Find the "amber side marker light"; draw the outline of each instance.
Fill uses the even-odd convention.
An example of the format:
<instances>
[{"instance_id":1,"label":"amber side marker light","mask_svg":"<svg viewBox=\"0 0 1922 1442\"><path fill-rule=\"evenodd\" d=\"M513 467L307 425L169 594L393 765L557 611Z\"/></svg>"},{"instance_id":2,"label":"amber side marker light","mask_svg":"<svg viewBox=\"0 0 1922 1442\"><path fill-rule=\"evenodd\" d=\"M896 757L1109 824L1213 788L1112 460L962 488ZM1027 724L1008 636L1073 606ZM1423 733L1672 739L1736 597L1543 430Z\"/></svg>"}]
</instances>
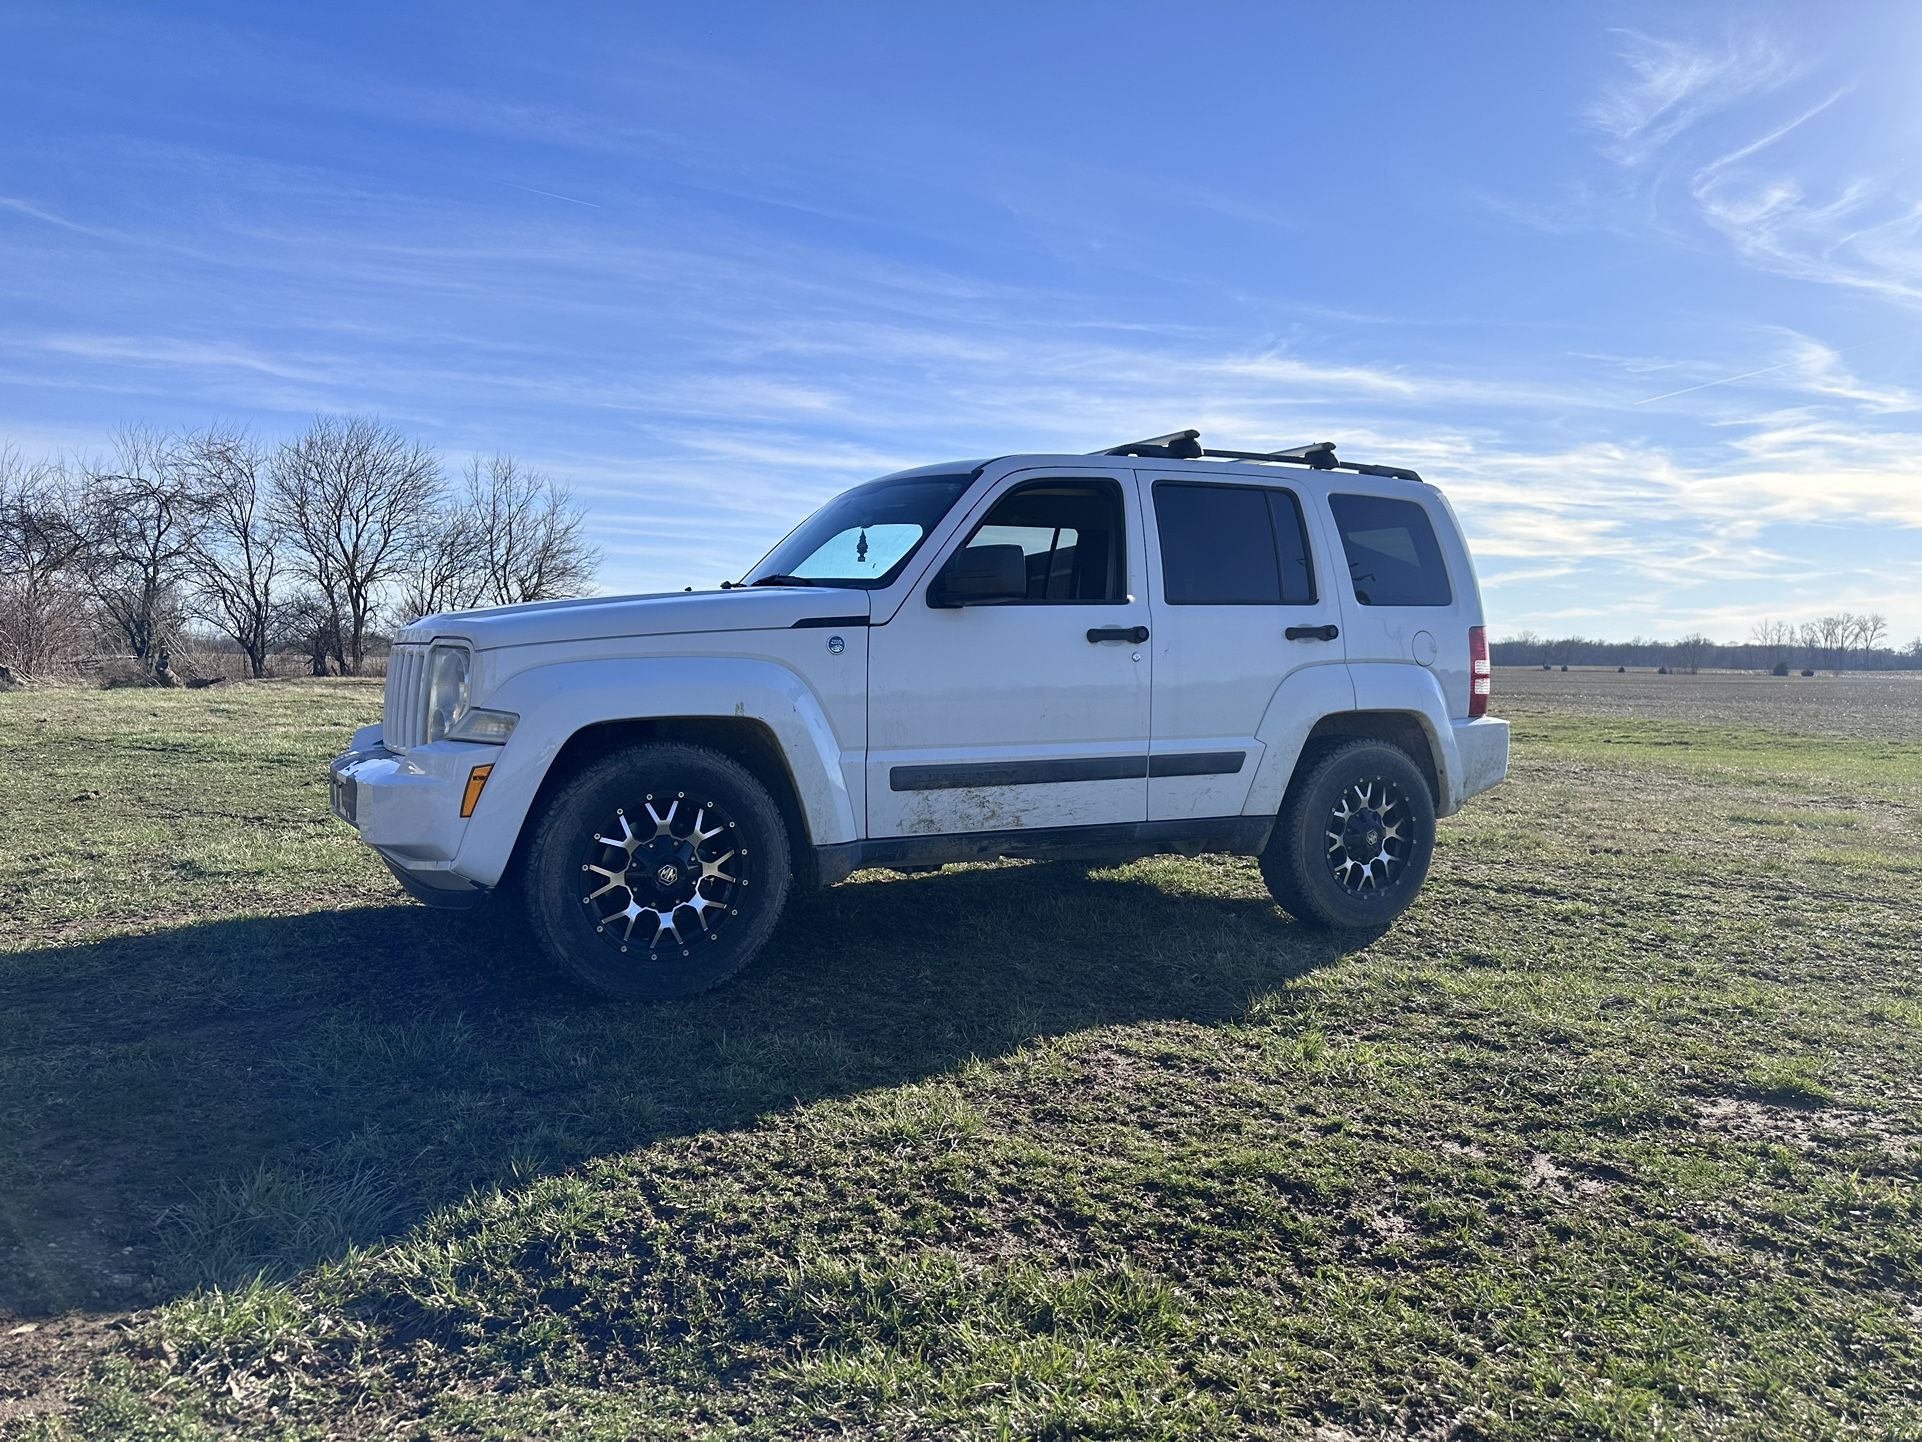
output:
<instances>
[{"instance_id":1,"label":"amber side marker light","mask_svg":"<svg viewBox=\"0 0 1922 1442\"><path fill-rule=\"evenodd\" d=\"M471 769L466 785L460 809L461 818L471 817L493 768L492 763L475 766Z\"/></svg>"}]
</instances>

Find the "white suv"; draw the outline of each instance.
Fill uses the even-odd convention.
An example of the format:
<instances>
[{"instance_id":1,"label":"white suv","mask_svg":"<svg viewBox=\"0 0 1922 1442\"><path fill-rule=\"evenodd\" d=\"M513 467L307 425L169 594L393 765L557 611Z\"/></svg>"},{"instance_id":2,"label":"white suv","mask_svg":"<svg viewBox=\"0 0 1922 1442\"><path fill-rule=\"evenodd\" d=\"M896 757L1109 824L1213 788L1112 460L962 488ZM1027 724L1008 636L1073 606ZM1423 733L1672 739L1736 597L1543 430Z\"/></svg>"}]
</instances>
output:
<instances>
[{"instance_id":1,"label":"white suv","mask_svg":"<svg viewBox=\"0 0 1922 1442\"><path fill-rule=\"evenodd\" d=\"M916 868L1005 855L1109 861L1158 852L1252 854L1278 903L1305 924L1377 927L1410 905L1428 869L1437 820L1506 776L1510 729L1487 715L1489 669L1476 578L1455 517L1443 496L1409 470L1338 461L1330 444L1268 454L1204 450L1190 430L1089 455L1020 455L909 470L849 490L804 521L740 582L712 592L584 599L433 616L406 627L393 651L382 725L362 729L331 769L333 806L420 900L458 908L512 890L552 959L598 992L637 999L689 994L735 975L769 938L791 885L830 885L862 867Z\"/></svg>"}]
</instances>

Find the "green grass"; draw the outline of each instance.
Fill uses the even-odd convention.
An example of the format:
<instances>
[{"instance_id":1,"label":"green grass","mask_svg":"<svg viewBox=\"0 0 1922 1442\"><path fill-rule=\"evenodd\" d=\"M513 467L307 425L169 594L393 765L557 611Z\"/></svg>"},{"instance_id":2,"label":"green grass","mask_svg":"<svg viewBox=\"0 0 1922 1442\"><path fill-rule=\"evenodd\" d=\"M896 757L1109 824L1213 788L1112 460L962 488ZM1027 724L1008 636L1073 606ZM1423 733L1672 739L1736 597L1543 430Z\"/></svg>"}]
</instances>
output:
<instances>
[{"instance_id":1,"label":"green grass","mask_svg":"<svg viewBox=\"0 0 1922 1442\"><path fill-rule=\"evenodd\" d=\"M727 991L654 1009L598 1005L556 985L509 931L399 903L384 872L324 815L323 760L378 703L366 685L245 686L219 693L48 693L0 697L0 741L14 765L0 808L0 1312L41 1322L31 1349L0 1325L0 1427L53 1436L912 1437L1890 1437L1922 1434L1922 914L1915 897L1922 759L1913 743L1547 712L1524 719L1512 783L1446 825L1428 892L1387 936L1343 945L1293 927L1241 859L1154 860L1110 871L1016 864L857 880L796 904L765 957Z\"/></svg>"}]
</instances>

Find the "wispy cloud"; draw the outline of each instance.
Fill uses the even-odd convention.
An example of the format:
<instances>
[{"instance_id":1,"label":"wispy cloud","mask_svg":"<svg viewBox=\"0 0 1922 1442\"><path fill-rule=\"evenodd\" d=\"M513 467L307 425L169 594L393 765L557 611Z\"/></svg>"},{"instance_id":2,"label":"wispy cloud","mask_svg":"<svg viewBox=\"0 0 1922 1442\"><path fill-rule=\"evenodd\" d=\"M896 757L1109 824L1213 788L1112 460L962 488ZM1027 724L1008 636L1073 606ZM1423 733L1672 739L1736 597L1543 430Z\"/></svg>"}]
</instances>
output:
<instances>
[{"instance_id":1,"label":"wispy cloud","mask_svg":"<svg viewBox=\"0 0 1922 1442\"><path fill-rule=\"evenodd\" d=\"M1627 32L1618 59L1623 73L1604 86L1583 116L1603 136L1602 151L1625 171L1650 221L1686 240L1706 229L1746 263L1779 275L1866 292L1910 305L1922 303L1922 201L1905 162L1877 168L1857 162L1854 174L1838 173L1836 146L1792 146L1857 92L1855 80L1807 96L1816 69L1813 58L1790 59L1783 44L1764 34L1717 44ZM1516 221L1550 231L1581 222L1568 204L1501 200L1487 203ZM1659 176L1680 167L1692 211L1679 216L1658 196ZM1728 133L1746 123L1748 135L1731 146ZM1704 122L1718 118L1712 137Z\"/></svg>"},{"instance_id":2,"label":"wispy cloud","mask_svg":"<svg viewBox=\"0 0 1922 1442\"><path fill-rule=\"evenodd\" d=\"M1700 120L1743 99L1778 88L1796 75L1800 68L1771 40L1757 37L1716 46L1624 30L1618 58L1627 74L1605 86L1585 111L1586 120L1604 135L1606 152L1622 165L1641 166Z\"/></svg>"}]
</instances>

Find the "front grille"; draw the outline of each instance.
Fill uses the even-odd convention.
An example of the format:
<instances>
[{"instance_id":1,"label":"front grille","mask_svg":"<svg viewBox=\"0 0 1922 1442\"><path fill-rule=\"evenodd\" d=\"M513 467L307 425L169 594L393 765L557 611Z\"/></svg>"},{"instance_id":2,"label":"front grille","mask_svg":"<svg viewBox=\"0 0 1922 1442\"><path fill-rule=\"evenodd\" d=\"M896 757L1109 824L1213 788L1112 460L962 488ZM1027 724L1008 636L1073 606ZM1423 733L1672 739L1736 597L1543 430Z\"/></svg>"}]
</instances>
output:
<instances>
[{"instance_id":1,"label":"front grille","mask_svg":"<svg viewBox=\"0 0 1922 1442\"><path fill-rule=\"evenodd\" d=\"M425 743L427 661L428 647L424 645L402 645L393 647L390 655L384 700L383 721L383 742L390 750L403 751Z\"/></svg>"}]
</instances>

